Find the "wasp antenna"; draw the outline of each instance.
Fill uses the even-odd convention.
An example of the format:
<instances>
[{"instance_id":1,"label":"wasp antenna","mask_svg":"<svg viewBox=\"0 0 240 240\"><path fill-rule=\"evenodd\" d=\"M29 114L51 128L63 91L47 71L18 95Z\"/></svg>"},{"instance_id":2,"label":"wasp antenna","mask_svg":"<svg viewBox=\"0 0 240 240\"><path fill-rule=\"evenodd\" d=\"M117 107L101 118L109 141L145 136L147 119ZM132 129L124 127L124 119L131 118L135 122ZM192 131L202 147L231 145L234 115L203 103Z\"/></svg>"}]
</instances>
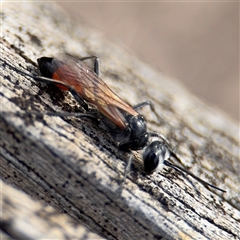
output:
<instances>
[{"instance_id":1,"label":"wasp antenna","mask_svg":"<svg viewBox=\"0 0 240 240\"><path fill-rule=\"evenodd\" d=\"M203 185L208 186L223 192L227 192L226 191L215 186L207 182L206 182L193 174L193 173L190 172L181 167L171 163L169 161L165 160L164 160L163 164L176 170L181 171L193 177L194 178L198 181L202 183Z\"/></svg>"}]
</instances>

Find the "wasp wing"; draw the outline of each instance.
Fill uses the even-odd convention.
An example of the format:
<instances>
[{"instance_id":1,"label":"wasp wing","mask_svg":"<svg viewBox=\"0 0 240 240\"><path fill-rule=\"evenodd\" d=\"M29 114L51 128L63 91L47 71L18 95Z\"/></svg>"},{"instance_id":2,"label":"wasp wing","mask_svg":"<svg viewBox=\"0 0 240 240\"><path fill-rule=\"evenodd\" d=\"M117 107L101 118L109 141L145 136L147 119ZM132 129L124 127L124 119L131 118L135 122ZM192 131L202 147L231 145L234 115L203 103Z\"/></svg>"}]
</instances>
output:
<instances>
[{"instance_id":1,"label":"wasp wing","mask_svg":"<svg viewBox=\"0 0 240 240\"><path fill-rule=\"evenodd\" d=\"M56 70L54 78L64 82L67 85L71 86L82 98L91 103L97 106L100 111L122 129L126 128L125 118L123 114L118 110L120 109L132 115L139 115L136 111L113 92L101 78L96 75L94 71L81 61L74 58L74 57L63 54L59 54L56 58L53 59L52 64L56 65Z\"/></svg>"}]
</instances>

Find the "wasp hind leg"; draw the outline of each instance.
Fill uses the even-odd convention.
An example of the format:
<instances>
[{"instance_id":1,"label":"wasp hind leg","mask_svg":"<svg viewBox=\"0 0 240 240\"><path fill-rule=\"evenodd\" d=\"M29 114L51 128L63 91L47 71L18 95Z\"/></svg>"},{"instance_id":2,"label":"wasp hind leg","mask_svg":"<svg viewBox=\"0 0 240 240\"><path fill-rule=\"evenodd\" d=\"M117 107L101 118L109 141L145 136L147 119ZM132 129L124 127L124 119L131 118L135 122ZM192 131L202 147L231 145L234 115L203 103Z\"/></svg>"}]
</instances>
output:
<instances>
[{"instance_id":1,"label":"wasp hind leg","mask_svg":"<svg viewBox=\"0 0 240 240\"><path fill-rule=\"evenodd\" d=\"M1 65L4 64L15 70L18 73L33 79L39 82L50 84L59 85L68 89L71 93L77 102L81 105L83 109L87 112L89 111L89 106L86 102L75 90L75 89L68 85L60 81L53 79L37 75L38 76L35 76L31 75L26 72L21 70L5 61L5 60L0 58ZM26 114L32 114L38 116L48 115L50 116L69 117L73 116L83 118L89 118L96 121L98 119L93 114L83 113L71 113L45 112L37 112L31 111L33 112L23 113ZM96 64L95 62L95 69L99 68L98 59ZM91 58L93 57L88 57Z\"/></svg>"},{"instance_id":2,"label":"wasp hind leg","mask_svg":"<svg viewBox=\"0 0 240 240\"><path fill-rule=\"evenodd\" d=\"M54 79L48 78L41 76L30 76L33 78L37 81L49 84L59 85L63 87L67 88L74 98L79 104L85 112L86 113L48 113L47 115L57 116L64 117L69 117L73 116L81 118L89 118L97 120L95 116L88 113L90 110L90 108L88 104L78 93L73 87L62 82Z\"/></svg>"},{"instance_id":3,"label":"wasp hind leg","mask_svg":"<svg viewBox=\"0 0 240 240\"><path fill-rule=\"evenodd\" d=\"M49 84L53 84L59 86L67 88L68 90L79 104L80 104L83 109L87 112L89 111L89 106L86 102L77 92L73 87L58 80L53 79L41 76L30 76L33 78L37 81L40 82Z\"/></svg>"},{"instance_id":4,"label":"wasp hind leg","mask_svg":"<svg viewBox=\"0 0 240 240\"><path fill-rule=\"evenodd\" d=\"M95 56L88 56L86 57L81 58L78 60L84 61L89 59L93 59L94 63L94 69L93 69L97 76L99 76L100 72L100 67L99 58Z\"/></svg>"}]
</instances>

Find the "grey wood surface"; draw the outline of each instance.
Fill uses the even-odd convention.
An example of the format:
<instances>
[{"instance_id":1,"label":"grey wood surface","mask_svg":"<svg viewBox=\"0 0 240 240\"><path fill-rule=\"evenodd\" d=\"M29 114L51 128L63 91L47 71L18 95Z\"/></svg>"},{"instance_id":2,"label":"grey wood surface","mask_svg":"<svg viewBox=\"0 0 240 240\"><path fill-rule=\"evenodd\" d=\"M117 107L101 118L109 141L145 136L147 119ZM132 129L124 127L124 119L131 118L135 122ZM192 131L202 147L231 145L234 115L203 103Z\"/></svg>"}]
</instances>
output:
<instances>
[{"instance_id":1,"label":"grey wood surface","mask_svg":"<svg viewBox=\"0 0 240 240\"><path fill-rule=\"evenodd\" d=\"M47 239L77 239L81 240L92 239L103 239L75 221L65 214L60 214L53 208L46 203L31 199L31 197L21 191L14 188L1 181L0 182L3 191L1 197L1 206L3 210L1 217L1 228L0 232L1 240L10 239L26 240Z\"/></svg>"},{"instance_id":2,"label":"grey wood surface","mask_svg":"<svg viewBox=\"0 0 240 240\"><path fill-rule=\"evenodd\" d=\"M52 206L56 211L67 215L80 224L108 239L240 239L240 193L239 130L238 125L222 113L200 101L184 89L180 83L155 71L149 66L139 60L131 54L106 40L102 34L85 25L75 26L57 5L47 3L3 3L3 18L1 46L1 60L0 66L1 88L1 173L1 179L5 182L19 188L35 199ZM204 186L190 177L185 177L177 171L164 167L162 171L148 176L143 172L141 151L134 152L135 157L127 179L123 182L125 166L129 156L117 148L112 140L104 130L92 121L72 117L62 118L45 115L41 117L23 113L34 111L44 112L49 111L77 111L80 107L70 95L45 84L41 84L9 67L6 62L32 75L39 74L35 60L42 56L51 56L59 52L65 52L79 56L98 55L101 60L101 76L108 85L124 99L133 105L148 99L154 103L157 115L146 108L140 112L146 117L149 130L160 133L167 137L181 161L171 158L172 162L185 168L201 178L227 191L223 193ZM24 114L14 115L9 113L20 112ZM6 191L4 186L1 191Z\"/></svg>"}]
</instances>

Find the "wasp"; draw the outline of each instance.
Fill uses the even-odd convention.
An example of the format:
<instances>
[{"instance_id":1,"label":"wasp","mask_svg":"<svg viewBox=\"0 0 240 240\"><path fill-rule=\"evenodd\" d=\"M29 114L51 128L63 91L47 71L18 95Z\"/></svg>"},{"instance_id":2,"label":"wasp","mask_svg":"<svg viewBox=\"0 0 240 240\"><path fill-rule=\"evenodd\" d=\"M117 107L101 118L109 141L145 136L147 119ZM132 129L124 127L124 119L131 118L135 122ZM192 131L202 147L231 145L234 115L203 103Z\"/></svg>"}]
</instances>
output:
<instances>
[{"instance_id":1,"label":"wasp","mask_svg":"<svg viewBox=\"0 0 240 240\"><path fill-rule=\"evenodd\" d=\"M93 56L82 58L78 60L69 55L63 54L59 54L56 58L46 57L42 57L37 59L40 71L42 75L35 78L36 80L47 83L54 84L64 90L70 91L73 96L80 105L87 111L89 110L89 103L94 105L103 115L118 127L122 134L122 138L118 145L119 149L126 151L135 150L139 150L146 146L148 142L149 136L151 133L147 132L147 128L145 118L136 110L144 106L149 105L153 109L151 102L147 101L141 103L133 107L128 104L113 92L99 76L99 61L97 57ZM83 61L92 58L94 61L94 70L87 66Z\"/></svg>"},{"instance_id":2,"label":"wasp","mask_svg":"<svg viewBox=\"0 0 240 240\"><path fill-rule=\"evenodd\" d=\"M78 59L66 54L60 54L56 57L42 57L37 60L39 68L42 76L33 76L17 69L17 71L36 80L37 81L55 85L61 89L70 92L76 100L86 112L89 112L89 104L96 106L98 111L104 116L108 125L112 125L113 135L117 136L118 144L119 149L128 152L132 150L142 150L142 158L144 165L145 173L150 174L161 169L163 165L170 167L188 174L203 184L224 192L225 191L204 181L181 167L173 164L168 161L171 156L179 160L176 154L172 151L168 142L165 137L160 134L147 131L146 121L143 115L139 114L137 110L147 105L151 106L151 110L155 112L152 104L149 100L132 107L115 94L99 76L99 59L95 56L86 57ZM92 114L80 113L54 113L48 115L59 116L65 116L88 117L93 118ZM88 59L94 59L94 69L92 69L82 62ZM125 179L127 171L131 164L132 154L125 170ZM15 68L10 64L5 62L4 60L0 59L2 61L10 67Z\"/></svg>"}]
</instances>

